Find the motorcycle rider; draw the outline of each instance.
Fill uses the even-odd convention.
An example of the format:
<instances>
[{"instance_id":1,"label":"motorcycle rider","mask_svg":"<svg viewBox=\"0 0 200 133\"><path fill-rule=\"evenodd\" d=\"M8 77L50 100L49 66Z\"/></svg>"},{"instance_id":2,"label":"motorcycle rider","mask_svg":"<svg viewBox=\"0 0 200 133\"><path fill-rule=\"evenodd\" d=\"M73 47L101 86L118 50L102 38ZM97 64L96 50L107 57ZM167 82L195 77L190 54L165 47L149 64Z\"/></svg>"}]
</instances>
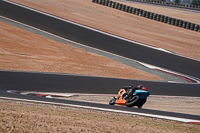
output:
<instances>
[{"instance_id":1,"label":"motorcycle rider","mask_svg":"<svg viewBox=\"0 0 200 133\"><path fill-rule=\"evenodd\" d=\"M121 88L125 90L125 93L122 95L127 97L129 96L134 94L133 93L136 91L134 90L147 90L146 87L145 87L142 85L138 85L137 87L129 86L123 86L125 87ZM124 98L125 98L125 97L124 96Z\"/></svg>"},{"instance_id":2,"label":"motorcycle rider","mask_svg":"<svg viewBox=\"0 0 200 133\"><path fill-rule=\"evenodd\" d=\"M109 101L109 105L119 104L120 105L126 105L127 107L138 106L136 107L141 108L144 104L146 102L148 95L149 97L149 93L146 88L142 85L138 85L137 87L129 86L125 86L120 89L117 96L113 97L114 98ZM139 95L143 95L143 97L140 97L140 96L136 94L138 93L134 94L136 90L145 90L145 92L143 91L139 91L137 92L141 94Z\"/></svg>"}]
</instances>

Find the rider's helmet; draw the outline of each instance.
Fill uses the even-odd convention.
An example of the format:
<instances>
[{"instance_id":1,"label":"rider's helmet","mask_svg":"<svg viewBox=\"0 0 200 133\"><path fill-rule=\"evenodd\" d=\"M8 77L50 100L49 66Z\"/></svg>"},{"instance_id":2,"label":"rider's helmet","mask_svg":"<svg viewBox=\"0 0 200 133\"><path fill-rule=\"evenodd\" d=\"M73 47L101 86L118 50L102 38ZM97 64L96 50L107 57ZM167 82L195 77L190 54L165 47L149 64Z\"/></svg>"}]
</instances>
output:
<instances>
[{"instance_id":1,"label":"rider's helmet","mask_svg":"<svg viewBox=\"0 0 200 133\"><path fill-rule=\"evenodd\" d=\"M133 88L133 86L124 86L122 89L128 90Z\"/></svg>"},{"instance_id":2,"label":"rider's helmet","mask_svg":"<svg viewBox=\"0 0 200 133\"><path fill-rule=\"evenodd\" d=\"M137 88L140 89L147 91L146 87L145 87L142 85L138 85Z\"/></svg>"}]
</instances>

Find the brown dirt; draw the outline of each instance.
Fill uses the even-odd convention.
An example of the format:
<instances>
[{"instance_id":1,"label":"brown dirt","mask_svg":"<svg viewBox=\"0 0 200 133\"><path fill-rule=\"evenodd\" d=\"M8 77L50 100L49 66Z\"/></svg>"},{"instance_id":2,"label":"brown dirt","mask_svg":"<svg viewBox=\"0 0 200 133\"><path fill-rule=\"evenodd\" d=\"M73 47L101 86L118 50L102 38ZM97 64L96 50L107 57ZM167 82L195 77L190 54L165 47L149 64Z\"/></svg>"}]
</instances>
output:
<instances>
[{"instance_id":1,"label":"brown dirt","mask_svg":"<svg viewBox=\"0 0 200 133\"><path fill-rule=\"evenodd\" d=\"M33 0L35 1L27 0L10 0L42 11L70 20L104 31L133 40L145 43L151 45L169 50L174 52L180 55L186 56L195 59L200 60L200 53L199 55L200 47L200 33L192 31L178 27L155 21L151 20L138 16L124 12L108 7L94 3L92 3L92 0ZM200 23L200 18L198 13L192 12L160 7L155 7L144 5L138 4L134 4L127 2L123 2L128 5L132 5L137 8L144 8L150 11L173 17L178 17L184 20L187 20L192 22L194 21Z\"/></svg>"},{"instance_id":2,"label":"brown dirt","mask_svg":"<svg viewBox=\"0 0 200 133\"><path fill-rule=\"evenodd\" d=\"M65 44L60 43L38 35L24 30L4 23L0 21L0 69L9 70L37 71L48 72L53 72L68 73L89 75L109 77L123 78L136 79L157 80L162 79L157 76L125 65L116 61L106 58L102 56L90 53L78 48Z\"/></svg>"},{"instance_id":3,"label":"brown dirt","mask_svg":"<svg viewBox=\"0 0 200 133\"><path fill-rule=\"evenodd\" d=\"M19 132L31 132L29 133L36 132L85 132L89 133L100 132L116 132L123 133L124 131L132 133L136 132L140 133L144 132L151 133L161 133L159 132L166 133L189 133L187 132L197 133L200 131L200 127L199 125L183 123L171 121L152 118L143 117L139 116L115 113L103 112L104 111L87 110L75 108L67 107L51 106L43 104L37 104L17 102L13 103L8 103L8 101L2 101L1 99L0 106L1 106L0 111L0 132L12 132L10 133Z\"/></svg>"}]
</instances>

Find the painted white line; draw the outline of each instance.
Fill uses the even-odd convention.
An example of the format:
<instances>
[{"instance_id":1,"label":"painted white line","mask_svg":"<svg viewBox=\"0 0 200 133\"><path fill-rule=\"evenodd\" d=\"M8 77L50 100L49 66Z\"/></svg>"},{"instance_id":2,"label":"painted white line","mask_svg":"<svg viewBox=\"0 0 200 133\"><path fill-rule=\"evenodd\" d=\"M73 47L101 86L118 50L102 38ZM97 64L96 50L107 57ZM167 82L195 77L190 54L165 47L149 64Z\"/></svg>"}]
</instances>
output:
<instances>
[{"instance_id":1,"label":"painted white line","mask_svg":"<svg viewBox=\"0 0 200 133\"><path fill-rule=\"evenodd\" d=\"M157 118L162 119L164 119L178 121L182 122L195 123L200 123L200 121L198 120L189 119L181 118L173 117L158 115L149 114L143 113L133 112L120 110L108 109L104 108L92 107L88 106L76 105L71 104L59 103L54 102L40 101L35 100L23 99L16 98L4 97L0 97L2 99L12 100L21 101L30 102L39 103L50 104L57 105L68 106L82 108L97 110L103 111L114 112L119 113L130 114L144 116Z\"/></svg>"}]
</instances>

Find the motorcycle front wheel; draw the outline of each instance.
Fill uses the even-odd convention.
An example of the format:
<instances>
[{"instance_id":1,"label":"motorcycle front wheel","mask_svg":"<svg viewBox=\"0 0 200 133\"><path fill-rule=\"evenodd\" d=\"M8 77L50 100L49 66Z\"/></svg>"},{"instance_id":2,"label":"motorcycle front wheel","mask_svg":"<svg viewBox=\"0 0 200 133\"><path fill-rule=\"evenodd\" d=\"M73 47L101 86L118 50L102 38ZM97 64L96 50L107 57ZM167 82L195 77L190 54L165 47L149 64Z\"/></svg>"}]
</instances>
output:
<instances>
[{"instance_id":1,"label":"motorcycle front wheel","mask_svg":"<svg viewBox=\"0 0 200 133\"><path fill-rule=\"evenodd\" d=\"M126 104L127 108L128 107L136 106L140 99L140 97L136 95L134 96L130 97L132 98L127 99Z\"/></svg>"},{"instance_id":2,"label":"motorcycle front wheel","mask_svg":"<svg viewBox=\"0 0 200 133\"><path fill-rule=\"evenodd\" d=\"M114 105L116 100L116 98L114 98L109 101L109 105Z\"/></svg>"}]
</instances>

